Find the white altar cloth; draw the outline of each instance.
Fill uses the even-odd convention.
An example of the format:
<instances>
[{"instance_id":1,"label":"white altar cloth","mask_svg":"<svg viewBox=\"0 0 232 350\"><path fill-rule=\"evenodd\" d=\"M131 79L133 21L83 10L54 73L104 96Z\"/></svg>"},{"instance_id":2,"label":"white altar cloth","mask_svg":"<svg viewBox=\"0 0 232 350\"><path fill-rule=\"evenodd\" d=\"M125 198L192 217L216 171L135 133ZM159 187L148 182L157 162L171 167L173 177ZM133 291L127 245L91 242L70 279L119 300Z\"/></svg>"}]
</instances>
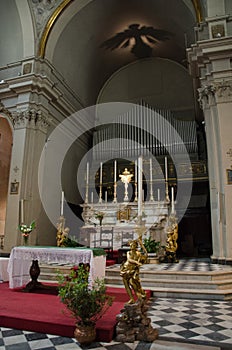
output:
<instances>
[{"instance_id":1,"label":"white altar cloth","mask_svg":"<svg viewBox=\"0 0 232 350\"><path fill-rule=\"evenodd\" d=\"M32 260L37 260L44 263L52 263L70 264L77 265L80 263L90 263L90 273L89 277L90 281L90 285L97 277L103 278L105 273L105 257L101 256L97 256L97 266L95 266L93 251L90 249L72 248L50 247L30 247L20 246L18 247L14 247L11 251L8 267L9 281L9 288L16 288L21 287L26 284L30 281L30 276L29 272Z\"/></svg>"},{"instance_id":2,"label":"white altar cloth","mask_svg":"<svg viewBox=\"0 0 232 350\"><path fill-rule=\"evenodd\" d=\"M1 282L5 281L3 282L9 281L9 276L7 270L9 259L9 258L4 257L0 257L0 282Z\"/></svg>"}]
</instances>

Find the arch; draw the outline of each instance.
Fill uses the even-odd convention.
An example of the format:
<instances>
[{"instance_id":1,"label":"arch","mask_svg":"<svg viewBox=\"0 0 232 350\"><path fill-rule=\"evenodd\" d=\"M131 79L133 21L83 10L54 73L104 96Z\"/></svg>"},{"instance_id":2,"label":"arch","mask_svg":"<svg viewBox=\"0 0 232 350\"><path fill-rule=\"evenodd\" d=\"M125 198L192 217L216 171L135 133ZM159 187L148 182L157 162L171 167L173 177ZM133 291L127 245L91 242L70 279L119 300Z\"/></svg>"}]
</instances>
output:
<instances>
[{"instance_id":1,"label":"arch","mask_svg":"<svg viewBox=\"0 0 232 350\"><path fill-rule=\"evenodd\" d=\"M49 36L57 20L61 15L68 7L73 1L74 0L64 0L57 8L50 18L49 19L46 26L44 30L40 41L38 55L43 58L45 57L46 46L48 41ZM81 10L84 7L90 2L94 0L83 0L85 1L75 3L75 12L73 8L72 8L66 16L64 20L63 26L60 27L60 29L56 29L55 35L57 39L64 25L65 26L70 19L74 16L76 12ZM202 21L203 17L203 15L200 0L191 0L193 7L195 11L196 18L198 23ZM55 44L56 42L57 41L53 38L52 42Z\"/></svg>"},{"instance_id":2,"label":"arch","mask_svg":"<svg viewBox=\"0 0 232 350\"><path fill-rule=\"evenodd\" d=\"M97 98L97 104L115 101L120 101L138 103L138 96L151 106L158 108L164 109L168 108L174 111L180 116L186 119L186 114L189 119L193 119L195 118L193 89L192 80L186 68L174 61L162 58L155 58L153 57L133 62L117 70L104 84ZM180 104L182 107L182 111L178 111ZM169 99L166 98L168 94Z\"/></svg>"}]
</instances>

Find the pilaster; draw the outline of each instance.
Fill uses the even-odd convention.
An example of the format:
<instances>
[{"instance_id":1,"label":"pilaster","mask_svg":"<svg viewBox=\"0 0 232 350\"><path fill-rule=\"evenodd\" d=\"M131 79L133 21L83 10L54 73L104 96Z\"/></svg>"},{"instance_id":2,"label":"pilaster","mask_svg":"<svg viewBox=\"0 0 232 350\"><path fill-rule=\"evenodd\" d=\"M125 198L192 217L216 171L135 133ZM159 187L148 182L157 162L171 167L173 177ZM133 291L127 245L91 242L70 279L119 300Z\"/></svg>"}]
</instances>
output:
<instances>
[{"instance_id":1,"label":"pilaster","mask_svg":"<svg viewBox=\"0 0 232 350\"><path fill-rule=\"evenodd\" d=\"M189 51L190 71L194 78L198 76L200 88L198 88L199 102L204 114L207 143L209 180L210 186L211 215L212 231L213 251L212 260L216 262L221 262L232 263L232 217L230 212L232 203L232 186L228 182L228 170L232 169L231 163L232 159L228 157L228 153L231 146L231 141L232 125L231 121L232 99L232 72L230 63L232 56L231 46L232 42L230 38L226 36L226 30L223 31L223 35L215 37L211 33L212 26L208 26L210 39L197 42ZM208 22L208 24L215 20L211 18Z\"/></svg>"},{"instance_id":2,"label":"pilaster","mask_svg":"<svg viewBox=\"0 0 232 350\"><path fill-rule=\"evenodd\" d=\"M34 220L37 222L41 209L41 205L38 188L38 166L42 149L46 140L47 129L49 125L50 120L49 116L45 116L39 111L31 110L29 109L24 111L15 112L11 114L11 118L14 130L13 135L13 142L11 163L9 187L5 231L5 246L3 250L10 251L13 246L22 244L22 238L18 228L19 223L23 222L28 225ZM19 189L17 194L12 195L10 192L10 187L12 182L19 182ZM31 235L30 240L30 244L37 244L38 240L38 231L36 228ZM21 218L21 207L23 200L24 216L25 217Z\"/></svg>"}]
</instances>

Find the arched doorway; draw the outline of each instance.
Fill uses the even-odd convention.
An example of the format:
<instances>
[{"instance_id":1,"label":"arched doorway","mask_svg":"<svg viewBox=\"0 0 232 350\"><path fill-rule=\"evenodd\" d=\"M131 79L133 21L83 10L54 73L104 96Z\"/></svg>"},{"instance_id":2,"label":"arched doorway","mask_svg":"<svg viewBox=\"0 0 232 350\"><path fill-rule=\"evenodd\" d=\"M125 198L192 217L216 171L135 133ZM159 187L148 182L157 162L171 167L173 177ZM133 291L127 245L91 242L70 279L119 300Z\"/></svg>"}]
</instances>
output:
<instances>
[{"instance_id":1,"label":"arched doorway","mask_svg":"<svg viewBox=\"0 0 232 350\"><path fill-rule=\"evenodd\" d=\"M5 224L6 212L8 192L9 182L9 176L11 159L12 143L13 139L12 132L10 125L7 119L0 115L0 175L1 173L0 180L0 250L3 249L4 241Z\"/></svg>"}]
</instances>

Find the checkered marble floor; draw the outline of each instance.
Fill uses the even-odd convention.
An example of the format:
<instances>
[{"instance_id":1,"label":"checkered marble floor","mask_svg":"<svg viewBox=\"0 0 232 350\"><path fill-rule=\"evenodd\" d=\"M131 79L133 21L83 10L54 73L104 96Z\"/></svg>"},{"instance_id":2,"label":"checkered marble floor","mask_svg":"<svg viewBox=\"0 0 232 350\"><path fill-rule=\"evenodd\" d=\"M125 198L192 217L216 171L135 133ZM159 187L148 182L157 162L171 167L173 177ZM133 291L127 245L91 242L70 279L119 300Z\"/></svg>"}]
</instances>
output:
<instances>
[{"instance_id":1,"label":"checkered marble floor","mask_svg":"<svg viewBox=\"0 0 232 350\"><path fill-rule=\"evenodd\" d=\"M191 258L193 259L181 259L180 258L179 263L170 263L150 264L146 264L141 267L140 270L150 270L169 271L207 271L232 271L232 266L228 265L216 264L211 263L209 258L201 259L197 259Z\"/></svg>"},{"instance_id":2,"label":"checkered marble floor","mask_svg":"<svg viewBox=\"0 0 232 350\"><path fill-rule=\"evenodd\" d=\"M190 259L180 259L178 263L173 263L145 264L140 267L140 271L146 270L155 271L171 271L175 272L182 271L200 271L204 272L211 271L232 271L232 266L230 265L217 264L211 263L210 259L209 258L205 258L199 259L192 258ZM120 268L120 264L114 264L116 265L111 265L105 268L108 270L113 269L116 267Z\"/></svg>"},{"instance_id":3,"label":"checkered marble floor","mask_svg":"<svg viewBox=\"0 0 232 350\"><path fill-rule=\"evenodd\" d=\"M152 343L134 342L136 343L120 343L113 341L109 343L93 343L85 348L100 350L143 350L141 349L151 350L232 350L232 301L194 300L166 298L152 298L149 302L149 309L148 316L151 318L153 327L158 329L159 333L159 339ZM74 339L57 336L3 328L0 328L0 350L34 350L39 349L50 350L70 350L83 348Z\"/></svg>"}]
</instances>

